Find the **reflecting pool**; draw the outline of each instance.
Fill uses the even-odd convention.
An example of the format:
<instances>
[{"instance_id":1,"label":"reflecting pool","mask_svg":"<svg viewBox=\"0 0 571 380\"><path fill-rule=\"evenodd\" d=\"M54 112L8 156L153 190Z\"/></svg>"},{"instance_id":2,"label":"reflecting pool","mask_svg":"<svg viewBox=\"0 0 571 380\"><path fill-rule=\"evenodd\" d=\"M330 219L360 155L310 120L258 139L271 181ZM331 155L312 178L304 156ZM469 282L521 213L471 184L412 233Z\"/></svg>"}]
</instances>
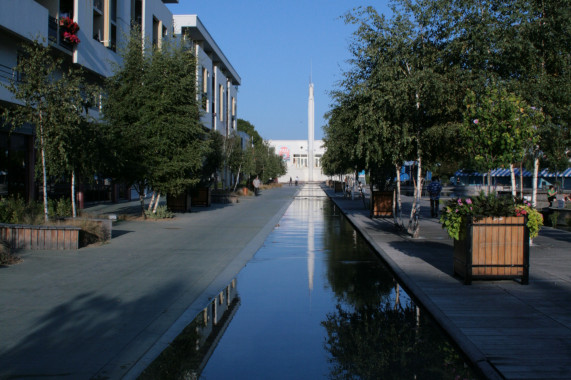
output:
<instances>
[{"instance_id":1,"label":"reflecting pool","mask_svg":"<svg viewBox=\"0 0 571 380\"><path fill-rule=\"evenodd\" d=\"M315 379L320 378L407 379L436 379L475 378L459 354L425 311L416 306L395 280L390 272L317 185L304 185L274 230L254 257L221 294L215 298L175 342L141 377L145 378L258 379Z\"/></svg>"}]
</instances>

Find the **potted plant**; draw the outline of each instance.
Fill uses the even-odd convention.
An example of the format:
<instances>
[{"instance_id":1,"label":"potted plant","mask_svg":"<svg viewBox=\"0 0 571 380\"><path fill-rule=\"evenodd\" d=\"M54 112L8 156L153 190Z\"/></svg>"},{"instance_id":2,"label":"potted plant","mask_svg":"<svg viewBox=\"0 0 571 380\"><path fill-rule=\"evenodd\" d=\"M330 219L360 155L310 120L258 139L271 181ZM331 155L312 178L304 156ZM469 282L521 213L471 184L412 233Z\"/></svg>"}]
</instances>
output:
<instances>
[{"instance_id":1,"label":"potted plant","mask_svg":"<svg viewBox=\"0 0 571 380\"><path fill-rule=\"evenodd\" d=\"M59 24L61 29L63 40L67 43L73 46L77 45L80 41L77 35L79 28L78 24L68 17L61 17L59 20Z\"/></svg>"},{"instance_id":2,"label":"potted plant","mask_svg":"<svg viewBox=\"0 0 571 380\"><path fill-rule=\"evenodd\" d=\"M444 208L440 219L442 226L454 240L454 273L464 278L465 284L470 284L473 279L492 279L521 278L522 284L527 284L529 275L529 250L530 240L537 236L540 228L543 224L543 216L527 202L514 199L510 197L499 197L494 194L486 195L482 192L477 198L459 198L448 201Z\"/></svg>"}]
</instances>

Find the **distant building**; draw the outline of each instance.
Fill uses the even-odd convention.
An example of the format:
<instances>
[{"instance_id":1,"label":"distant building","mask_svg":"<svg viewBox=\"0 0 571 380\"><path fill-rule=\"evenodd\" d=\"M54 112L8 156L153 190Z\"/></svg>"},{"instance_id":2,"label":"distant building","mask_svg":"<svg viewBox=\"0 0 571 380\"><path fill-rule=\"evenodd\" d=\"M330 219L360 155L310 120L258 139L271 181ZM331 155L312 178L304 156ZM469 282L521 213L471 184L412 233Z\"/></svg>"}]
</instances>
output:
<instances>
[{"instance_id":1,"label":"distant building","mask_svg":"<svg viewBox=\"0 0 571 380\"><path fill-rule=\"evenodd\" d=\"M325 151L322 140L314 140L314 92L313 83L310 82L309 87L308 110L308 140L268 140L270 146L274 147L277 154L281 156L286 164L287 172L285 175L278 178L278 182L289 182L291 177L294 181L297 176L301 182L319 182L324 181L330 177L323 174L322 169L321 160Z\"/></svg>"}]
</instances>

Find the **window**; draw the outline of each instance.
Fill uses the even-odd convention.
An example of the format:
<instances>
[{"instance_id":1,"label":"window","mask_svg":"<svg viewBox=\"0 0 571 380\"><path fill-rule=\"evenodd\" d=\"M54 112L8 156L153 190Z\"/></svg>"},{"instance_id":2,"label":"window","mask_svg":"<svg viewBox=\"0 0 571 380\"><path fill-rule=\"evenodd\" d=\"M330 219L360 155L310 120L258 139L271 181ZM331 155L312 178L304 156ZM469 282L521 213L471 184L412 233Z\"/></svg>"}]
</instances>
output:
<instances>
[{"instance_id":1,"label":"window","mask_svg":"<svg viewBox=\"0 0 571 380\"><path fill-rule=\"evenodd\" d=\"M316 155L315 154L314 161L314 167L318 168L321 167L321 163L322 155L320 154Z\"/></svg>"},{"instance_id":2,"label":"window","mask_svg":"<svg viewBox=\"0 0 571 380\"><path fill-rule=\"evenodd\" d=\"M189 40L191 39L190 34L191 28L189 27L181 27L181 33L183 40Z\"/></svg>"},{"instance_id":3,"label":"window","mask_svg":"<svg viewBox=\"0 0 571 380\"><path fill-rule=\"evenodd\" d=\"M98 41L103 43L104 39L104 0L94 0L93 5L93 38Z\"/></svg>"},{"instance_id":4,"label":"window","mask_svg":"<svg viewBox=\"0 0 571 380\"><path fill-rule=\"evenodd\" d=\"M142 0L131 0L131 23L134 27L136 25L140 27L142 26Z\"/></svg>"},{"instance_id":5,"label":"window","mask_svg":"<svg viewBox=\"0 0 571 380\"><path fill-rule=\"evenodd\" d=\"M159 39L160 35L160 21L155 17L153 17L152 37L152 46L155 48L160 48L160 43Z\"/></svg>"},{"instance_id":6,"label":"window","mask_svg":"<svg viewBox=\"0 0 571 380\"><path fill-rule=\"evenodd\" d=\"M117 0L93 0L93 38L101 43L105 46L114 51L116 50L117 28Z\"/></svg>"},{"instance_id":7,"label":"window","mask_svg":"<svg viewBox=\"0 0 571 380\"><path fill-rule=\"evenodd\" d=\"M294 154L293 157L293 165L297 168L302 168L307 167L308 163L308 159L306 154Z\"/></svg>"},{"instance_id":8,"label":"window","mask_svg":"<svg viewBox=\"0 0 571 380\"><path fill-rule=\"evenodd\" d=\"M207 70L204 66L202 69L202 81L201 85L202 93L201 95L202 107L205 111L208 111L209 102L208 97L208 72Z\"/></svg>"},{"instance_id":9,"label":"window","mask_svg":"<svg viewBox=\"0 0 571 380\"><path fill-rule=\"evenodd\" d=\"M236 101L235 97L232 97L231 100L232 104L232 108L231 113L232 111L232 116L235 117L236 115Z\"/></svg>"}]
</instances>

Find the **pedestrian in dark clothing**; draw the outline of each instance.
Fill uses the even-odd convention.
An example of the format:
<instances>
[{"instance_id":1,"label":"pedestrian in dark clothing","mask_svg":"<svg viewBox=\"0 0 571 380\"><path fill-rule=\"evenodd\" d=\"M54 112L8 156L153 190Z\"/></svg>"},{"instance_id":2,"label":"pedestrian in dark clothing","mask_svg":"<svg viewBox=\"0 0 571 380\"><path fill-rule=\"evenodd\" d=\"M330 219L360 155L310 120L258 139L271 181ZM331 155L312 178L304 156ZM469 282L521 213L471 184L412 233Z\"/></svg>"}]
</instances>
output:
<instances>
[{"instance_id":1,"label":"pedestrian in dark clothing","mask_svg":"<svg viewBox=\"0 0 571 380\"><path fill-rule=\"evenodd\" d=\"M438 217L439 209L439 200L442 187L438 177L434 177L430 183L427 188L428 194L429 192L431 211L431 217Z\"/></svg>"},{"instance_id":2,"label":"pedestrian in dark clothing","mask_svg":"<svg viewBox=\"0 0 571 380\"><path fill-rule=\"evenodd\" d=\"M549 207L552 207L553 203L553 202L556 198L556 191L553 185L550 185L548 190L547 193L548 198L547 199L549 203Z\"/></svg>"}]
</instances>

